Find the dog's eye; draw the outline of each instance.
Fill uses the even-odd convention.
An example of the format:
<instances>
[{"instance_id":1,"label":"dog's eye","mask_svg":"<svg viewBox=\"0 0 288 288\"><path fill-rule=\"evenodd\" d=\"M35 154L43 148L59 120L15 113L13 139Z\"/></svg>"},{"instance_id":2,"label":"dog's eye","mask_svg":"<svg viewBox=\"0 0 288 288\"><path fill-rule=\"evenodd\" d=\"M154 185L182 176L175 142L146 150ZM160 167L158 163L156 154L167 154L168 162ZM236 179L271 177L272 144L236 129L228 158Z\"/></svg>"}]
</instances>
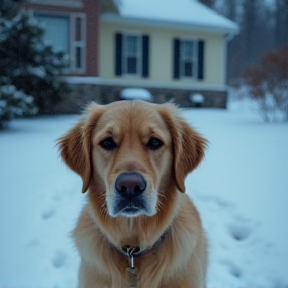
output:
<instances>
[{"instance_id":1,"label":"dog's eye","mask_svg":"<svg viewBox=\"0 0 288 288\"><path fill-rule=\"evenodd\" d=\"M146 148L150 150L156 150L163 146L163 142L161 140L154 137L150 138L150 139L146 145Z\"/></svg>"},{"instance_id":2,"label":"dog's eye","mask_svg":"<svg viewBox=\"0 0 288 288\"><path fill-rule=\"evenodd\" d=\"M112 137L107 137L109 138L106 138L99 143L100 146L104 149L109 151L114 150L117 146L117 145L114 141Z\"/></svg>"}]
</instances>

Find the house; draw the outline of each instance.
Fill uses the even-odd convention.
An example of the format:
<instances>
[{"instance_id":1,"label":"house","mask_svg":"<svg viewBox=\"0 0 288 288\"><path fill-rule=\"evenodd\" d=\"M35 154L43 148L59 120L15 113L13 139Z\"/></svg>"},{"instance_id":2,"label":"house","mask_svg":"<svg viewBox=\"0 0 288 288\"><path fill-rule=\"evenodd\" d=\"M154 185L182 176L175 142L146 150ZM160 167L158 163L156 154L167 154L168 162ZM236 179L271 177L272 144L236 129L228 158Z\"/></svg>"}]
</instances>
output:
<instances>
[{"instance_id":1,"label":"house","mask_svg":"<svg viewBox=\"0 0 288 288\"><path fill-rule=\"evenodd\" d=\"M226 107L227 90L226 85L226 49L227 43L239 29L236 24L194 0L67 0L28 0L26 5L47 30L46 36L56 48L64 50L70 56L71 66L66 76L67 81L76 85L72 97L81 107L87 101L92 99L102 103L118 100L124 88L144 88L151 93L155 102L159 103L172 100L184 106L197 106L202 101L201 105L208 107Z\"/></svg>"},{"instance_id":2,"label":"house","mask_svg":"<svg viewBox=\"0 0 288 288\"><path fill-rule=\"evenodd\" d=\"M237 25L198 2L193 0L122 0L114 3L115 7L114 12L108 11L101 13L99 24L99 75L102 85L113 86L113 92L118 93L124 87L143 87L150 91L156 102L163 102L171 99L185 106L197 106L193 101L202 98L204 106L221 107L226 107L226 49L227 43L238 30Z\"/></svg>"}]
</instances>

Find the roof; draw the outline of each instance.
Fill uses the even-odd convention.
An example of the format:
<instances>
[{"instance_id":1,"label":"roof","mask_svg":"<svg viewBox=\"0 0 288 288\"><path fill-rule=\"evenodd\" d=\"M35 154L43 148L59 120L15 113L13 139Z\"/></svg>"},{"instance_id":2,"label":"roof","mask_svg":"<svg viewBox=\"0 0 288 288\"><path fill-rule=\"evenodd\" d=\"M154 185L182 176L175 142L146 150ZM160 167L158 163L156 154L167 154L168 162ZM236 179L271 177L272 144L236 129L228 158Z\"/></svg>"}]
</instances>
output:
<instances>
[{"instance_id":1,"label":"roof","mask_svg":"<svg viewBox=\"0 0 288 288\"><path fill-rule=\"evenodd\" d=\"M234 22L216 13L216 12L195 0L117 0L118 6L119 14L106 13L101 17L104 21L125 22L133 24L145 24L151 26L158 26L179 28L203 30L224 33L238 33L238 25Z\"/></svg>"}]
</instances>

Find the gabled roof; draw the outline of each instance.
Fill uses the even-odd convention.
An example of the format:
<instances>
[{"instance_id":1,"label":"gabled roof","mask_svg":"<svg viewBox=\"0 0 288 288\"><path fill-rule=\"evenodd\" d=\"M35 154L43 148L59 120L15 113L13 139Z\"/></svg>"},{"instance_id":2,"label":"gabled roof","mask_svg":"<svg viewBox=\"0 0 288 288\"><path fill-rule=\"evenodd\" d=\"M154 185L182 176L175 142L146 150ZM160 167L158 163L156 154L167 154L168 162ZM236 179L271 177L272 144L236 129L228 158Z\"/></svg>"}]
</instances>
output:
<instances>
[{"instance_id":1,"label":"gabled roof","mask_svg":"<svg viewBox=\"0 0 288 288\"><path fill-rule=\"evenodd\" d=\"M119 14L105 13L101 17L104 21L125 22L133 24L143 24L151 26L161 26L165 27L202 30L214 32L227 33L238 33L238 25L226 18L218 14L204 5L194 0L117 0Z\"/></svg>"}]
</instances>

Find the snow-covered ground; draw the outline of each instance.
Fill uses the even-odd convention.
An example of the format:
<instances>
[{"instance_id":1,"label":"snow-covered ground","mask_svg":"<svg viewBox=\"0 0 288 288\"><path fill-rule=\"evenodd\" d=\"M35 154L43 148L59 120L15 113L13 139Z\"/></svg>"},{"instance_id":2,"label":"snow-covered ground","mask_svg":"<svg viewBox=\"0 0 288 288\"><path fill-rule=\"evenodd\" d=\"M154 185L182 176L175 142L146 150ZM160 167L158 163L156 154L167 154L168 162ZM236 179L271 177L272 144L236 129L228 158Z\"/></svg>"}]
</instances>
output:
<instances>
[{"instance_id":1,"label":"snow-covered ground","mask_svg":"<svg viewBox=\"0 0 288 288\"><path fill-rule=\"evenodd\" d=\"M246 105L233 102L228 110L187 110L183 112L184 117L206 137L210 142L205 159L199 168L187 178L186 184L188 192L200 211L209 240L210 262L207 288L288 288L288 128L288 123L265 124L257 115L246 109ZM56 138L60 136L79 119L79 115L71 116L45 117L12 121L9 130L0 132L0 287L55 288L72 288L77 286L77 271L79 259L69 235L73 227L85 200L85 195L81 195L81 182L78 176L69 171L60 160L55 142Z\"/></svg>"}]
</instances>

